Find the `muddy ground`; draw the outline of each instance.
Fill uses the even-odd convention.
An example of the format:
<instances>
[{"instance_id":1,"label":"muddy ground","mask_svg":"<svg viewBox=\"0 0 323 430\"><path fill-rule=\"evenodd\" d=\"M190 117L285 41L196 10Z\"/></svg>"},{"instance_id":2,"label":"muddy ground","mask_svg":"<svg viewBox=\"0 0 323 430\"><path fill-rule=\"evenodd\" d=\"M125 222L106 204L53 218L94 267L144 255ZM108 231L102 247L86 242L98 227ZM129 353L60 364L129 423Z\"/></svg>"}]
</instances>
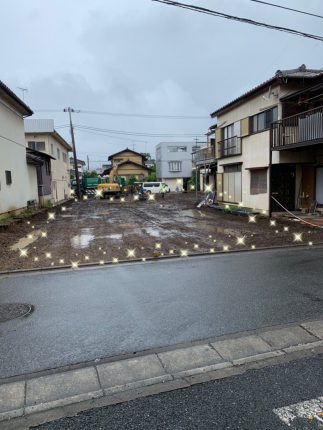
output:
<instances>
[{"instance_id":1,"label":"muddy ground","mask_svg":"<svg viewBox=\"0 0 323 430\"><path fill-rule=\"evenodd\" d=\"M0 229L0 271L70 265L72 262L80 264L87 263L103 264L114 260L129 260L170 255L175 256L205 252L228 251L281 245L314 244L323 243L323 229L313 228L285 218L276 220L276 225L271 225L269 218L257 216L255 223L250 222L249 218L225 213L206 207L199 209L195 207L196 198L193 194L167 194L164 200L158 194L155 201L134 202L129 195L125 202L93 199L77 202L71 201L65 204L17 223L11 224L7 229ZM295 241L295 233L300 234L301 241ZM51 215L55 213L55 219L48 219Z\"/></svg>"}]
</instances>

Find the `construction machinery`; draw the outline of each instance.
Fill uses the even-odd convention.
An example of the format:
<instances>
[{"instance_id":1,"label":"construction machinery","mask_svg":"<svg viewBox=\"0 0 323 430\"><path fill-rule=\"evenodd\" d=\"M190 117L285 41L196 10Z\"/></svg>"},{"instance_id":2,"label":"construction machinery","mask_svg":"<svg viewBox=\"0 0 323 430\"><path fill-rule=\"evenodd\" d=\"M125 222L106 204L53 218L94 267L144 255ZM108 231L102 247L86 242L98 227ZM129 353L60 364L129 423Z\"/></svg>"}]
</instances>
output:
<instances>
[{"instance_id":1,"label":"construction machinery","mask_svg":"<svg viewBox=\"0 0 323 430\"><path fill-rule=\"evenodd\" d=\"M118 175L118 166L116 163L112 168L109 175L102 177L100 182L97 187L98 195L99 193L100 198L115 197L119 198L124 189L125 184L125 180Z\"/></svg>"}]
</instances>

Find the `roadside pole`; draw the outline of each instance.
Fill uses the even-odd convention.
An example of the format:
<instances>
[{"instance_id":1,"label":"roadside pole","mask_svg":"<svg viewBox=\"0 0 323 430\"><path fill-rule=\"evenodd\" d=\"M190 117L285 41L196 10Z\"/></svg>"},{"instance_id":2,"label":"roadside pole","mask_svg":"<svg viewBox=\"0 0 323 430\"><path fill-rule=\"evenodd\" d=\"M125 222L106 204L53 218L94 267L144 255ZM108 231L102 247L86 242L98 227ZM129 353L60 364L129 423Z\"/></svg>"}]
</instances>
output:
<instances>
[{"instance_id":1,"label":"roadside pole","mask_svg":"<svg viewBox=\"0 0 323 430\"><path fill-rule=\"evenodd\" d=\"M79 177L77 161L76 148L75 143L74 132L71 113L76 111L70 107L66 108L64 108L64 112L68 112L69 114L70 125L70 129L72 141L73 154L74 162L75 177L76 181L76 187L77 185L76 193L79 200L81 197L81 191Z\"/></svg>"},{"instance_id":2,"label":"roadside pole","mask_svg":"<svg viewBox=\"0 0 323 430\"><path fill-rule=\"evenodd\" d=\"M198 177L197 170L197 166L195 162L195 188L196 200L197 202L198 194L198 189L197 191L198 186L198 182L197 181Z\"/></svg>"}]
</instances>

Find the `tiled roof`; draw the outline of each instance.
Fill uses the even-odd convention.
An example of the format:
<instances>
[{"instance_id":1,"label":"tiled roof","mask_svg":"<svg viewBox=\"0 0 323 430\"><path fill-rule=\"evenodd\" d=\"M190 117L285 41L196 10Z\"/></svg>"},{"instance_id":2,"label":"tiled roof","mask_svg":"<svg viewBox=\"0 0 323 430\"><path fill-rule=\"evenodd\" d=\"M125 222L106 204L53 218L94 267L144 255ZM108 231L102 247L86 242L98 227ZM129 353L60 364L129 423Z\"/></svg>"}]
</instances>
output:
<instances>
[{"instance_id":1,"label":"tiled roof","mask_svg":"<svg viewBox=\"0 0 323 430\"><path fill-rule=\"evenodd\" d=\"M0 80L0 90L1 90L15 102L22 108L22 112L26 115L28 115L28 116L33 114L33 112L17 95L8 87Z\"/></svg>"},{"instance_id":2,"label":"tiled roof","mask_svg":"<svg viewBox=\"0 0 323 430\"><path fill-rule=\"evenodd\" d=\"M118 153L111 154L108 158L108 160L110 160L115 156L121 154L125 152L130 152L136 155L143 157L145 159L147 158L142 154L132 150L128 148L125 149L121 151L116 152Z\"/></svg>"},{"instance_id":3,"label":"tiled roof","mask_svg":"<svg viewBox=\"0 0 323 430\"><path fill-rule=\"evenodd\" d=\"M253 95L272 84L280 82L285 79L313 79L318 77L323 76L323 69L307 69L304 64L297 69L281 70L277 70L274 76L258 85L227 104L218 109L209 115L213 117L217 116L220 112L223 113L233 106L241 102L245 99Z\"/></svg>"}]
</instances>

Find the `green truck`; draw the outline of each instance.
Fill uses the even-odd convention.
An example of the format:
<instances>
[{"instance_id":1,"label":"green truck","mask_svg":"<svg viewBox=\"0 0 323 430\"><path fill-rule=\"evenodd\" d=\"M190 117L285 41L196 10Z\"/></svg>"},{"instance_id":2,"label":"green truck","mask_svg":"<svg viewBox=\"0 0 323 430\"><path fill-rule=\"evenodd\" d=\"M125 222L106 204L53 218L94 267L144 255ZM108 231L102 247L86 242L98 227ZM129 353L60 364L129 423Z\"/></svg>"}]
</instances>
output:
<instances>
[{"instance_id":1,"label":"green truck","mask_svg":"<svg viewBox=\"0 0 323 430\"><path fill-rule=\"evenodd\" d=\"M88 177L82 176L84 177L80 178L80 183L81 193L84 194L91 196L92 195L94 196L99 184L103 184L107 183L108 180L109 182L109 178L103 177ZM125 185L125 182L123 178L119 177L115 177L113 181L114 183L118 183L122 189ZM75 178L71 183L71 188L75 191L77 190L77 186Z\"/></svg>"},{"instance_id":2,"label":"green truck","mask_svg":"<svg viewBox=\"0 0 323 430\"><path fill-rule=\"evenodd\" d=\"M81 192L82 194L91 195L95 195L95 192L99 183L101 183L102 178L98 177L85 177L83 176L80 180L80 184ZM75 178L71 183L71 187L75 192L77 189L77 184Z\"/></svg>"}]
</instances>

